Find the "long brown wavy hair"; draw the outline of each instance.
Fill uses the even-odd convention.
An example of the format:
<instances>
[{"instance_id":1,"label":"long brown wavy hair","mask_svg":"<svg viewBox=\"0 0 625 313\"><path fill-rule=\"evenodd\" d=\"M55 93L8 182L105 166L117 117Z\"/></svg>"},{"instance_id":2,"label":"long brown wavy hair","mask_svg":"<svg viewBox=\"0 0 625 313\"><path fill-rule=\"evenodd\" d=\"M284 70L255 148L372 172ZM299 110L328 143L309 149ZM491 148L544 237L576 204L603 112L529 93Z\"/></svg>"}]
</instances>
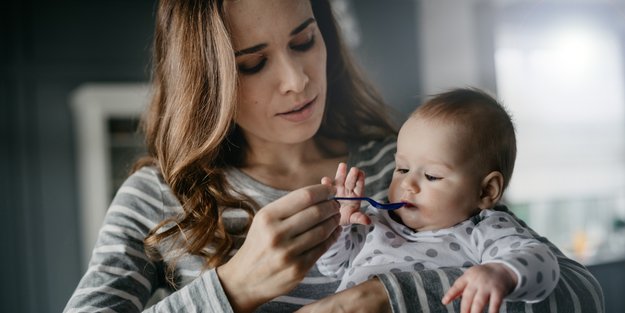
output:
<instances>
[{"instance_id":1,"label":"long brown wavy hair","mask_svg":"<svg viewBox=\"0 0 625 313\"><path fill-rule=\"evenodd\" d=\"M244 138L234 122L237 102L237 71L234 54L227 25L224 20L223 0L161 0L158 5L155 29L152 82L152 100L142 120L142 130L145 134L148 155L135 164L135 170L143 166L157 166L171 189L182 205L184 212L175 218L164 220L150 231L144 242L146 251L152 258L161 259L157 247L165 242L181 244L184 252L204 257L206 268L217 266L227 261L229 253L238 246L234 238L246 233L233 234L228 232L222 219L223 208L241 208L249 213L248 228L258 207L252 199L232 193L224 174L226 167L240 167L245 158L246 146ZM387 108L379 95L356 69L341 39L328 0L311 0L314 15L327 47L327 71L328 85L326 115L315 138L339 139L345 142L383 138L397 133L387 113ZM173 264L168 269L172 274ZM210 251L204 248L210 245Z\"/></svg>"}]
</instances>

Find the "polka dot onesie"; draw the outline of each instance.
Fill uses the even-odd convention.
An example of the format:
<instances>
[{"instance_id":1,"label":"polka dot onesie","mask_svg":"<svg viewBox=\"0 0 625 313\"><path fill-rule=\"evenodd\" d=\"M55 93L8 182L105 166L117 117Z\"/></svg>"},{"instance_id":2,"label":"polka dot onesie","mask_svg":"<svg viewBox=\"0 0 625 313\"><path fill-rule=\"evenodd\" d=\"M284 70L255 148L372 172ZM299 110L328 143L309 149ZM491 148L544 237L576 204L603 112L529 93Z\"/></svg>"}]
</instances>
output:
<instances>
[{"instance_id":1,"label":"polka dot onesie","mask_svg":"<svg viewBox=\"0 0 625 313\"><path fill-rule=\"evenodd\" d=\"M504 299L511 301L536 302L546 298L555 287L559 278L559 267L556 259L548 247L537 240L508 213L491 210L483 210L477 215L450 228L431 231L416 232L392 219L389 212L368 207L366 212L372 219L372 225L357 225L345 226L341 238L316 262L323 275L339 278L343 280L337 291L347 288L364 281L379 273L411 271L444 267L469 267L476 264L501 263L508 266L518 276L518 283L514 291Z\"/></svg>"}]
</instances>

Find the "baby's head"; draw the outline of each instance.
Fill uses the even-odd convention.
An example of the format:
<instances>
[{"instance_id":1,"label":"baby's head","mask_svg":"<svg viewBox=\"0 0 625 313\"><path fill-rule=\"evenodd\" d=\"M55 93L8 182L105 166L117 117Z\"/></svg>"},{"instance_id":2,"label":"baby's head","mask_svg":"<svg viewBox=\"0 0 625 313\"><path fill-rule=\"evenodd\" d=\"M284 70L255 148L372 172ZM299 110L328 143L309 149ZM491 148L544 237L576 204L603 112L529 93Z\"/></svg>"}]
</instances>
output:
<instances>
[{"instance_id":1,"label":"baby's head","mask_svg":"<svg viewBox=\"0 0 625 313\"><path fill-rule=\"evenodd\" d=\"M396 169L389 191L389 198L392 202L403 201L409 204L396 212L404 224L415 230L429 230L450 227L477 213L481 209L489 209L499 201L512 176L516 155L516 142L514 128L510 117L504 108L492 97L486 93L477 89L455 89L435 96L415 110L400 129L396 158Z\"/></svg>"}]
</instances>

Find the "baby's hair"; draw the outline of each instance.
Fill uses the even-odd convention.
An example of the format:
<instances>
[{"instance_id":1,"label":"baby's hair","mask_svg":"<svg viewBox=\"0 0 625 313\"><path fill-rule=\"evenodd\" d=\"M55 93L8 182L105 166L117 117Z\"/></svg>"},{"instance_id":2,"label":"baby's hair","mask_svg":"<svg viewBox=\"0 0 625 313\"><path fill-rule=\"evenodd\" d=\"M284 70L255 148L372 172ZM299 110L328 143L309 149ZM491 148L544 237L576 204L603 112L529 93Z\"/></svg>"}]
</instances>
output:
<instances>
[{"instance_id":1,"label":"baby's hair","mask_svg":"<svg viewBox=\"0 0 625 313\"><path fill-rule=\"evenodd\" d=\"M507 187L513 172L516 155L516 139L514 126L510 115L502 104L498 102L495 98L484 91L476 88L459 88L435 95L419 107L411 114L411 118L422 118L426 120L433 120L451 124L458 127L462 135L458 142L463 143L463 148L465 152L476 157L480 165L487 173L491 171L499 171L503 175L504 181L503 189Z\"/></svg>"}]
</instances>

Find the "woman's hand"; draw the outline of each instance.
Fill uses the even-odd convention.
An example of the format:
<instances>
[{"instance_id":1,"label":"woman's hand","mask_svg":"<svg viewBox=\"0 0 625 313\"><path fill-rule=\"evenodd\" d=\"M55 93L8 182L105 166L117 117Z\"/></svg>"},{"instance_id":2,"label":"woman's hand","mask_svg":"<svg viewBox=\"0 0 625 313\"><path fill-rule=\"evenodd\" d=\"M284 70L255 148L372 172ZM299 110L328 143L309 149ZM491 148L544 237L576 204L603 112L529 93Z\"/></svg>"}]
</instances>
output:
<instances>
[{"instance_id":1,"label":"woman's hand","mask_svg":"<svg viewBox=\"0 0 625 313\"><path fill-rule=\"evenodd\" d=\"M376 277L360 284L302 307L297 313L348 313L352 312L375 313L379 313L392 312L387 293L382 283Z\"/></svg>"},{"instance_id":2,"label":"woman's hand","mask_svg":"<svg viewBox=\"0 0 625 313\"><path fill-rule=\"evenodd\" d=\"M327 201L335 192L335 187L320 184L296 190L262 208L255 216L249 230L245 241L236 254L225 264L216 269L222 285L235 312L251 312L258 306L277 296L284 294L291 290L302 280L318 258L323 254L338 237L340 233L338 204L334 201Z\"/></svg>"},{"instance_id":3,"label":"woman's hand","mask_svg":"<svg viewBox=\"0 0 625 313\"><path fill-rule=\"evenodd\" d=\"M365 183L365 173L361 170L353 166L348 173L346 164L342 162L338 166L334 181L328 177L323 177L320 183L330 186L336 187L336 196L341 197L361 197L364 195ZM340 225L357 224L369 225L371 221L367 215L360 212L360 201L342 200L338 202L341 204L340 210L341 214Z\"/></svg>"}]
</instances>

